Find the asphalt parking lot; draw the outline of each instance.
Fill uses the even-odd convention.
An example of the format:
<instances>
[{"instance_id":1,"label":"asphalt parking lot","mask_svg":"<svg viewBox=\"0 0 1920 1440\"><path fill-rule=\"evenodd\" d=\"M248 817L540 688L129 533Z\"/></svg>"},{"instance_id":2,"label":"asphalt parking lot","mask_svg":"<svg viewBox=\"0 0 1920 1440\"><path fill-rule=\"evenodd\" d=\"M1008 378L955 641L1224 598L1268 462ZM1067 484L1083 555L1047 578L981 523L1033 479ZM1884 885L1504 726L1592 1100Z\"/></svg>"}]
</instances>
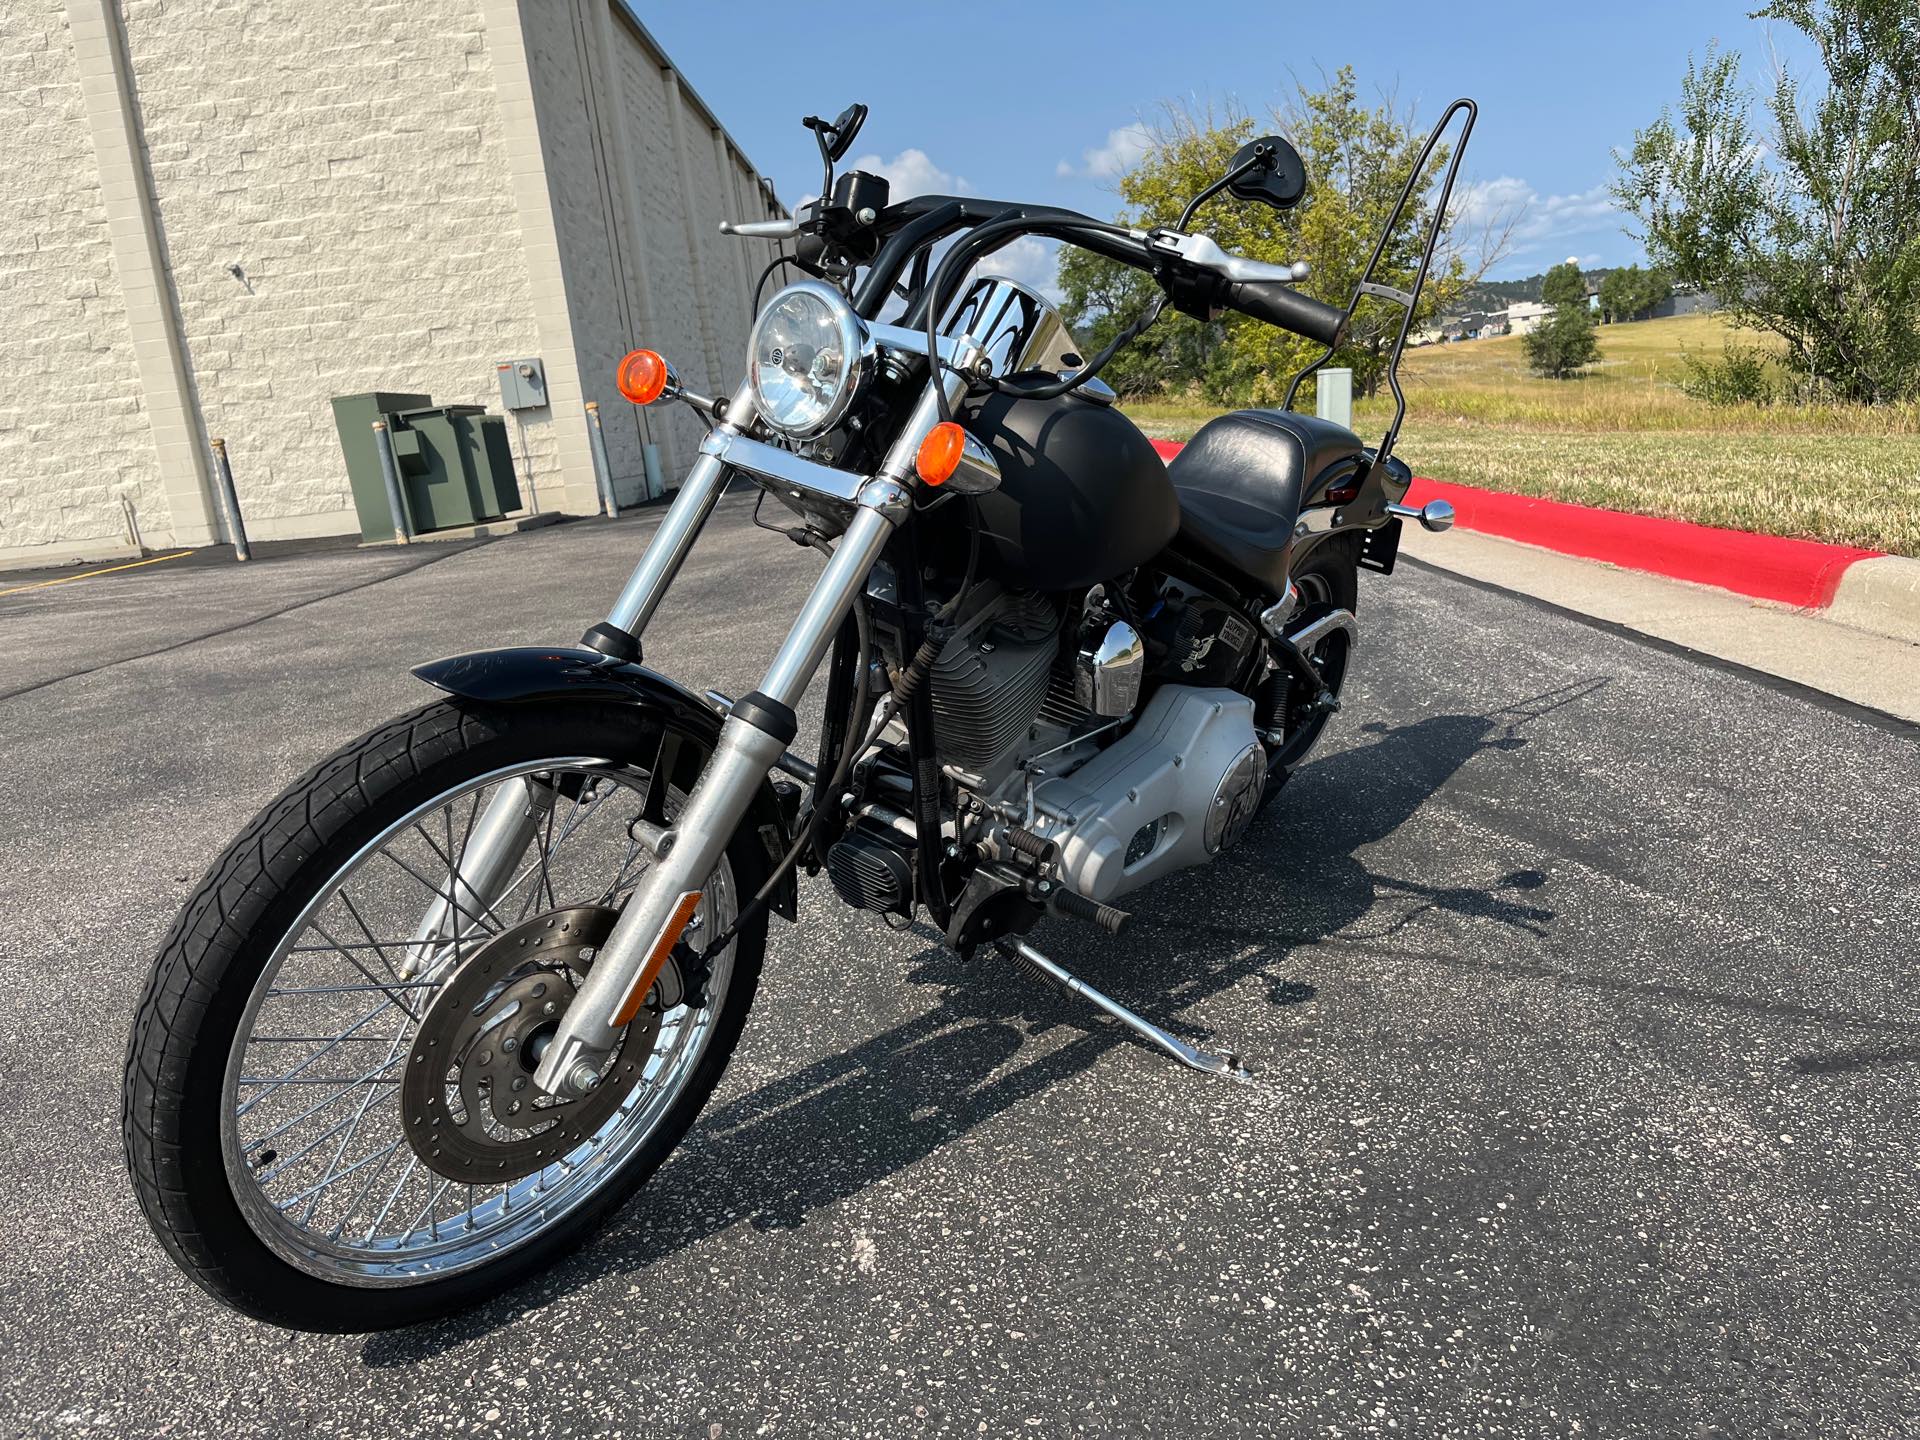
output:
<instances>
[{"instance_id":1,"label":"asphalt parking lot","mask_svg":"<svg viewBox=\"0 0 1920 1440\"><path fill-rule=\"evenodd\" d=\"M1920 822L1920 734L1423 568L1364 585L1360 671L1329 743L1235 852L1146 893L1123 940L1053 923L1034 937L1059 960L1157 1020L1241 1053L1259 1077L1249 1088L1187 1074L995 960L972 967L805 890L800 928L777 928L759 1001L731 1073L685 1149L582 1255L504 1301L445 1325L368 1337L292 1336L226 1314L176 1273L146 1232L122 1170L117 1113L123 1037L149 954L224 839L303 767L364 728L428 697L410 663L484 645L573 638L615 591L653 519L576 523L463 550L329 551L224 568L163 566L0 598L0 951L10 970L0 1022L16 1102L0 1134L0 1431L24 1435L1408 1435L1883 1436L1913 1432L1920 1405ZM649 662L699 687L750 688L818 562L748 525L731 500L648 639Z\"/></svg>"}]
</instances>

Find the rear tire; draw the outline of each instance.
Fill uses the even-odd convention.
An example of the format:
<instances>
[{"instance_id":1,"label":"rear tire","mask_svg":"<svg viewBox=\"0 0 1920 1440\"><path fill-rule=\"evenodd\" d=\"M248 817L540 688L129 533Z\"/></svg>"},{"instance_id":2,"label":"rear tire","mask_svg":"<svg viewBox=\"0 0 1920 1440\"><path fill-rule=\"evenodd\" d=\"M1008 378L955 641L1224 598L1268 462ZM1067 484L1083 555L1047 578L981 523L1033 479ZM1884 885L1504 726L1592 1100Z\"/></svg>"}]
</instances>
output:
<instances>
[{"instance_id":1,"label":"rear tire","mask_svg":"<svg viewBox=\"0 0 1920 1440\"><path fill-rule=\"evenodd\" d=\"M1277 728L1285 732L1284 742L1269 748L1267 798L1275 794L1318 743L1333 715L1324 711L1303 719L1302 711L1313 699L1285 667L1271 673L1258 689L1256 722L1264 732ZM1297 626L1331 610L1357 611L1358 540L1344 537L1320 543L1290 575L1302 600L1291 626ZM1322 642L1309 657L1320 671L1335 699L1342 694L1350 656L1348 637L1338 631Z\"/></svg>"},{"instance_id":2,"label":"rear tire","mask_svg":"<svg viewBox=\"0 0 1920 1440\"><path fill-rule=\"evenodd\" d=\"M129 1171L140 1203L164 1248L193 1280L217 1299L255 1318L302 1331L364 1331L412 1324L472 1306L546 1267L582 1243L652 1174L682 1139L724 1072L753 1000L764 952L765 914L742 927L714 1017L695 1007L697 1043L659 1102L608 1157L550 1222L538 1211L494 1257L465 1258L456 1274L390 1272L337 1281L315 1264L289 1264L284 1236L271 1245L247 1215L263 1209L257 1194L242 1206L231 1177L231 1058L254 1041L250 1008L270 964L277 976L313 902L377 839L434 800L508 768L561 757L596 757L634 773L652 765L655 750L639 755L643 732L657 734L632 707L543 702L493 708L443 700L373 731L322 762L265 808L215 863L173 925L153 968L133 1026L124 1073L123 1134ZM750 895L768 873L765 848L743 827L722 861L736 895ZM583 1160L559 1175L556 1186L590 1170Z\"/></svg>"}]
</instances>

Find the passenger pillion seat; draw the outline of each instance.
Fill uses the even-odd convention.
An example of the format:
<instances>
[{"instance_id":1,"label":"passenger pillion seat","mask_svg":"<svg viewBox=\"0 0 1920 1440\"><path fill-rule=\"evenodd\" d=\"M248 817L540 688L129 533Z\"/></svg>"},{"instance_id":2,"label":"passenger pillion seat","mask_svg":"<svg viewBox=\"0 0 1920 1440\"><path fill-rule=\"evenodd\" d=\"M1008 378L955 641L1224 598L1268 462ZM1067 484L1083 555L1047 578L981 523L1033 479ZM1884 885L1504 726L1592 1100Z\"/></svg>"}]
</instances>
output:
<instances>
[{"instance_id":1,"label":"passenger pillion seat","mask_svg":"<svg viewBox=\"0 0 1920 1440\"><path fill-rule=\"evenodd\" d=\"M1353 431L1327 420L1283 410L1246 410L1218 417L1199 430L1167 467L1181 507L1180 540L1198 557L1255 580L1276 596L1284 590L1293 531L1304 501L1357 474L1363 462L1363 445Z\"/></svg>"}]
</instances>

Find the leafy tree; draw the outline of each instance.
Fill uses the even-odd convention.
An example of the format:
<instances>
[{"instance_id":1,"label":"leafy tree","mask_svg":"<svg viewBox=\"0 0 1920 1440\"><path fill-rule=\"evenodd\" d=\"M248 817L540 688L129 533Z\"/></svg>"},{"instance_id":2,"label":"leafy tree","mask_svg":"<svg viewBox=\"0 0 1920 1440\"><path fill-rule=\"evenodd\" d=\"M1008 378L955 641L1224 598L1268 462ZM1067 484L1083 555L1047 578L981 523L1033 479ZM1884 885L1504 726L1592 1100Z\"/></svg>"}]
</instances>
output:
<instances>
[{"instance_id":1,"label":"leafy tree","mask_svg":"<svg viewBox=\"0 0 1920 1440\"><path fill-rule=\"evenodd\" d=\"M1542 302L1550 306L1557 307L1575 303L1585 306L1587 302L1586 282L1576 263L1569 261L1551 267L1545 274L1542 284Z\"/></svg>"},{"instance_id":2,"label":"leafy tree","mask_svg":"<svg viewBox=\"0 0 1920 1440\"><path fill-rule=\"evenodd\" d=\"M1346 303L1426 137L1389 100L1371 109L1360 102L1353 71L1343 67L1318 91L1301 87L1294 104L1270 117L1300 150L1310 182L1307 198L1290 213L1217 196L1190 222L1230 251L1269 262L1307 260L1312 272L1302 289L1333 304ZM1318 354L1320 347L1233 312L1205 322L1170 314L1114 360L1107 373L1115 389L1154 389L1198 381L1218 403L1278 403L1292 373ZM1269 126L1234 111L1223 116L1172 106L1155 132L1153 146L1119 182L1124 224L1173 225L1190 198L1229 169L1235 151ZM1146 276L1071 248L1063 252L1059 275L1067 315L1090 348L1097 348L1139 313L1156 289ZM1457 233L1451 220L1415 318L1415 328L1435 316L1500 256L1510 223L1496 215L1470 238ZM1348 341L1329 363L1353 367L1357 391L1370 395L1380 384L1401 313L1393 306L1367 300L1358 312ZM1432 157L1416 203L1389 245L1375 278L1389 286L1411 287L1431 209L1430 193L1447 156L1443 148ZM1478 252L1471 268L1462 243L1477 238Z\"/></svg>"},{"instance_id":3,"label":"leafy tree","mask_svg":"<svg viewBox=\"0 0 1920 1440\"><path fill-rule=\"evenodd\" d=\"M1825 73L1816 94L1781 70L1765 103L1771 126L1756 125L1753 93L1739 81L1739 55L1709 48L1703 61L1689 64L1678 106L1637 135L1614 188L1617 199L1641 221L1649 254L1680 281L1712 291L1735 322L1777 333L1787 340L1785 364L1816 389L1849 401L1884 402L1920 394L1920 106L1914 77L1920 74L1920 31L1913 0L1773 0L1756 17L1786 21L1812 39Z\"/></svg>"},{"instance_id":4,"label":"leafy tree","mask_svg":"<svg viewBox=\"0 0 1920 1440\"><path fill-rule=\"evenodd\" d=\"M1671 280L1658 268L1643 269L1637 264L1611 270L1601 281L1598 293L1601 311L1608 324L1639 318L1671 295Z\"/></svg>"},{"instance_id":5,"label":"leafy tree","mask_svg":"<svg viewBox=\"0 0 1920 1440\"><path fill-rule=\"evenodd\" d=\"M1521 338L1530 367L1538 374L1555 379L1569 378L1582 368L1599 358L1599 347L1594 324L1586 302L1582 300L1558 304L1541 323Z\"/></svg>"}]
</instances>

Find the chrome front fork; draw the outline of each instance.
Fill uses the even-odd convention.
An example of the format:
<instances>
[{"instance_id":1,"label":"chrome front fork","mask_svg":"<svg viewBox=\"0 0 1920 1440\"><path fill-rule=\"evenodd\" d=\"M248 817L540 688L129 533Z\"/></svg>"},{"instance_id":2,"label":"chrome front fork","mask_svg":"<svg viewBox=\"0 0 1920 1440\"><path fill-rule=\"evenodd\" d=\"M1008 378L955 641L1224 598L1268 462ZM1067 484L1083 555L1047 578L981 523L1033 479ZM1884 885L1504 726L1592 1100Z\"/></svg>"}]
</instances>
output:
<instances>
[{"instance_id":1,"label":"chrome front fork","mask_svg":"<svg viewBox=\"0 0 1920 1440\"><path fill-rule=\"evenodd\" d=\"M910 501L907 490L889 479L874 479L863 486L852 517L828 563L755 692L736 701L710 759L678 817L659 841L655 863L645 872L540 1061L534 1081L552 1094L576 1097L595 1086L605 1058L652 983L760 786L795 735L794 711ZM651 613L647 596L632 599L635 613ZM621 604L627 605L635 587L631 582Z\"/></svg>"}]
</instances>

